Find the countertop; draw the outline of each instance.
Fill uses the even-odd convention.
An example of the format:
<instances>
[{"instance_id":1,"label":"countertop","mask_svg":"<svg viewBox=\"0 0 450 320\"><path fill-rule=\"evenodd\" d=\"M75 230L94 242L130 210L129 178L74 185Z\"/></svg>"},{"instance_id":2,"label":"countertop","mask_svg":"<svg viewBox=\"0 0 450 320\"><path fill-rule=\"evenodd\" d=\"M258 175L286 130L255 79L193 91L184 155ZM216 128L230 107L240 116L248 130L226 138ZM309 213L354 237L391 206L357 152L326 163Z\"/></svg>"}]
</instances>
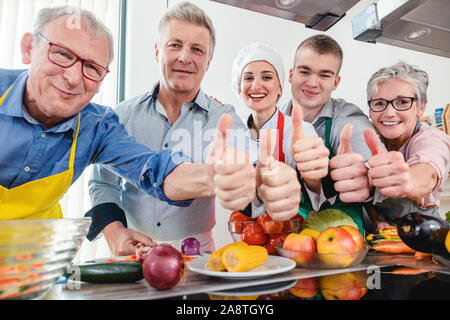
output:
<instances>
[{"instance_id":1,"label":"countertop","mask_svg":"<svg viewBox=\"0 0 450 320\"><path fill-rule=\"evenodd\" d=\"M381 267L394 266L404 266L419 269L423 269L442 274L450 275L450 267L437 263L430 259L422 260L418 260L411 254L396 255L388 254L383 254L376 252L370 252L360 265L351 268L339 269L316 269L296 268L290 271L283 273L255 279L245 280L231 280L198 274L190 270L187 271L182 281L172 288L168 290L157 290L152 287L144 280L133 283L117 284L94 284L69 281L65 284L57 284L43 299L60 300L135 300L164 299L189 295L235 289L267 284L276 283L314 277L318 277L348 272L365 271L369 274L375 272Z\"/></svg>"}]
</instances>

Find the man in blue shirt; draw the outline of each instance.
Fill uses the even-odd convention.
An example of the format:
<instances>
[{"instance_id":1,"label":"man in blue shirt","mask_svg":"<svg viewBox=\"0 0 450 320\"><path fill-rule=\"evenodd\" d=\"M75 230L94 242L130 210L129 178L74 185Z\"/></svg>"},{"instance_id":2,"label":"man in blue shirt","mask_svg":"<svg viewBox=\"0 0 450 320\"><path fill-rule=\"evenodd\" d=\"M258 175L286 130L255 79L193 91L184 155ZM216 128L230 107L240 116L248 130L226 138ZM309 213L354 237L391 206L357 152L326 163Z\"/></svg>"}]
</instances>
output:
<instances>
[{"instance_id":1,"label":"man in blue shirt","mask_svg":"<svg viewBox=\"0 0 450 320\"><path fill-rule=\"evenodd\" d=\"M115 172L149 195L176 206L188 206L193 200L185 191L192 192L188 187L178 185L178 181L195 177L198 169L185 154L168 150L155 152L140 144L127 134L113 110L90 102L99 89L102 81L108 72L107 67L113 59L112 38L110 32L88 11L67 7L40 10L37 17L34 33L26 33L21 40L22 62L30 65L30 70L0 70L0 150L0 219L59 218L63 216L58 201L89 164L96 163L105 163ZM236 167L233 173L249 181L248 188L255 189L254 179L248 179L256 171L249 162ZM209 180L220 182L227 174L218 174L211 169L208 173ZM238 208L245 207L255 196L250 191L241 203L232 203ZM225 131L225 126L218 131ZM74 25L73 21L81 22ZM215 187L221 189L220 184Z\"/></svg>"}]
</instances>

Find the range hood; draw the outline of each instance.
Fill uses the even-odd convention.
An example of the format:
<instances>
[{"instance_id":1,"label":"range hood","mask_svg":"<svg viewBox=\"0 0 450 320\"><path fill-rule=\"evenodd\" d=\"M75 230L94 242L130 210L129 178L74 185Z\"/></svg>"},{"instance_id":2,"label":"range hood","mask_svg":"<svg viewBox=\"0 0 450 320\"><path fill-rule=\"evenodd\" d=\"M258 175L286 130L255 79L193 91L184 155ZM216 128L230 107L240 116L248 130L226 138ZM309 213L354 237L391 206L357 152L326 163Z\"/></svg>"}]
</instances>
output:
<instances>
[{"instance_id":1,"label":"range hood","mask_svg":"<svg viewBox=\"0 0 450 320\"><path fill-rule=\"evenodd\" d=\"M359 0L210 0L221 3L281 18L305 24L306 27L317 30L326 31L343 17L349 9L359 2Z\"/></svg>"},{"instance_id":2,"label":"range hood","mask_svg":"<svg viewBox=\"0 0 450 320\"><path fill-rule=\"evenodd\" d=\"M376 43L382 43L414 50L444 57L450 58L450 0L380 0L374 3L352 19L353 35L354 39L367 42Z\"/></svg>"}]
</instances>

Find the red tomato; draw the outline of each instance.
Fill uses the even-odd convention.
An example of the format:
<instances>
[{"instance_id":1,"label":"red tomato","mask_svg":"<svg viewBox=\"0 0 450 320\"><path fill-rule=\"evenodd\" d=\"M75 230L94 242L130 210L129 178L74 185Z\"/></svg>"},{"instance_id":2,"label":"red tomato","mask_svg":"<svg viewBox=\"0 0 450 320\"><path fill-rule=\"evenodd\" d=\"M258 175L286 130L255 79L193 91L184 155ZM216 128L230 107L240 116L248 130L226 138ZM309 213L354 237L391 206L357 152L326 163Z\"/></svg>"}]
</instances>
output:
<instances>
[{"instance_id":1,"label":"red tomato","mask_svg":"<svg viewBox=\"0 0 450 320\"><path fill-rule=\"evenodd\" d=\"M240 239L245 242L249 245L261 245L265 243L266 241L266 236L263 232L262 228L256 223L252 224L249 224L244 227Z\"/></svg>"},{"instance_id":2,"label":"red tomato","mask_svg":"<svg viewBox=\"0 0 450 320\"><path fill-rule=\"evenodd\" d=\"M243 214L239 211L235 210L230 216L230 220L228 220L232 223L230 224L231 228L231 232L238 233L242 233L243 229L247 223L242 223L239 221L254 221L254 219Z\"/></svg>"},{"instance_id":3,"label":"red tomato","mask_svg":"<svg viewBox=\"0 0 450 320\"><path fill-rule=\"evenodd\" d=\"M264 246L267 250L269 254L274 255L278 255L278 253L275 247L276 244L280 243L282 244L287 236L287 234L285 233L280 233L278 234L270 234L269 233L268 238Z\"/></svg>"},{"instance_id":4,"label":"red tomato","mask_svg":"<svg viewBox=\"0 0 450 320\"><path fill-rule=\"evenodd\" d=\"M267 212L264 212L264 213L257 217L257 221L261 226L264 232L269 234L276 233L281 233L283 230L283 225L281 222L273 220Z\"/></svg>"}]
</instances>

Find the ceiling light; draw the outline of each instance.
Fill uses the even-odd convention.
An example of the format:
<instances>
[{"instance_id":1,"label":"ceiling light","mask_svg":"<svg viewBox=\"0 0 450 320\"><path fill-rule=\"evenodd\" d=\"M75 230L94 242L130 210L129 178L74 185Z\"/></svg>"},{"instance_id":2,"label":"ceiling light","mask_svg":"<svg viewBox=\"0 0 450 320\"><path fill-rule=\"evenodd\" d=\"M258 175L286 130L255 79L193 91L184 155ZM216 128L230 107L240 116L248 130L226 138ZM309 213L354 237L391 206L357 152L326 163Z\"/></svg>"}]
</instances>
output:
<instances>
[{"instance_id":1,"label":"ceiling light","mask_svg":"<svg viewBox=\"0 0 450 320\"><path fill-rule=\"evenodd\" d=\"M298 5L303 0L276 0L276 5L281 8L291 8Z\"/></svg>"},{"instance_id":2,"label":"ceiling light","mask_svg":"<svg viewBox=\"0 0 450 320\"><path fill-rule=\"evenodd\" d=\"M431 33L431 30L427 28L422 28L412 32L405 37L405 40L410 41L415 41L420 40L425 37Z\"/></svg>"}]
</instances>

